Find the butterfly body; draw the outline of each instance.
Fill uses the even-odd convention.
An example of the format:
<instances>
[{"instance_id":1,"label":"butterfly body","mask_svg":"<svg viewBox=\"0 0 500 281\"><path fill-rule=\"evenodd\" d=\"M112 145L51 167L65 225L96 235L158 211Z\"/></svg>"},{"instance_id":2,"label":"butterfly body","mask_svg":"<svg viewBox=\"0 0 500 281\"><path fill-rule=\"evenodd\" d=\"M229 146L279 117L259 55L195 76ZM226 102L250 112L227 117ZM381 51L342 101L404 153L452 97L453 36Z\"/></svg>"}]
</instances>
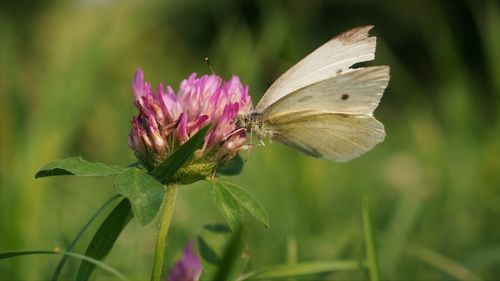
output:
<instances>
[{"instance_id":1,"label":"butterfly body","mask_svg":"<svg viewBox=\"0 0 500 281\"><path fill-rule=\"evenodd\" d=\"M350 160L371 149L386 138L383 124L373 117L373 112L378 105L389 80L389 66L379 66L351 68L353 64L374 59L376 38L367 36L372 26L365 26L352 29L337 36L310 54L286 72L271 85L257 105L252 113L246 116L238 116L237 123L240 127L245 128L260 139L267 138L280 142L311 156L342 162Z\"/></svg>"}]
</instances>

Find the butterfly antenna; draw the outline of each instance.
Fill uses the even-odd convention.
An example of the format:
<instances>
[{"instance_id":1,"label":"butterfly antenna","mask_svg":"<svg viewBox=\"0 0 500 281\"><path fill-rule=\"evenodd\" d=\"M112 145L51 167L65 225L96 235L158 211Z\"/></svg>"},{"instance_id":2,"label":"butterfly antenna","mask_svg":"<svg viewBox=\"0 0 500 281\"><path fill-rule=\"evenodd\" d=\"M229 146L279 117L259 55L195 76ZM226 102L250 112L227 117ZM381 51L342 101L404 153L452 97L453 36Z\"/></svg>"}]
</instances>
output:
<instances>
[{"instance_id":1,"label":"butterfly antenna","mask_svg":"<svg viewBox=\"0 0 500 281\"><path fill-rule=\"evenodd\" d=\"M214 70L211 65L208 57L205 57L205 62L212 73L212 74L216 75L215 71Z\"/></svg>"}]
</instances>

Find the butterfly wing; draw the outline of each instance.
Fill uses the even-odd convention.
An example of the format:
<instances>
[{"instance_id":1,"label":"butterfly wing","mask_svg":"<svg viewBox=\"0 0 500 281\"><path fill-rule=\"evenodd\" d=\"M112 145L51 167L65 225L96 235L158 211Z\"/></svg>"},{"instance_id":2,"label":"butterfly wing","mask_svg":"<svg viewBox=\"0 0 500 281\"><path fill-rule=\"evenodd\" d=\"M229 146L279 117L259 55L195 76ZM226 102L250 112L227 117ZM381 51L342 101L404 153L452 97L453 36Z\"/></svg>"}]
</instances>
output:
<instances>
[{"instance_id":1,"label":"butterfly wing","mask_svg":"<svg viewBox=\"0 0 500 281\"><path fill-rule=\"evenodd\" d=\"M306 86L338 75L348 70L353 64L366 61L373 60L376 46L376 37L368 37L368 32L374 26L365 26L352 29L337 36L323 45L307 56L286 72L274 82L261 99L255 108L256 112L262 112L272 104L288 94Z\"/></svg>"},{"instance_id":2,"label":"butterfly wing","mask_svg":"<svg viewBox=\"0 0 500 281\"><path fill-rule=\"evenodd\" d=\"M261 126L270 135L272 139L283 143L312 156L343 162L350 160L373 148L377 144L384 140L385 134L383 125L373 117L373 112L380 100L389 80L389 67L383 66L354 69L341 75L330 78L302 88L284 97L271 105L260 114Z\"/></svg>"},{"instance_id":3,"label":"butterfly wing","mask_svg":"<svg viewBox=\"0 0 500 281\"><path fill-rule=\"evenodd\" d=\"M365 115L372 116L374 110L378 105L390 78L388 65L372 67L353 69L343 74L307 86L287 95L271 105L261 113L263 119L274 117L291 112L312 110L316 111L343 114Z\"/></svg>"},{"instance_id":4,"label":"butterfly wing","mask_svg":"<svg viewBox=\"0 0 500 281\"><path fill-rule=\"evenodd\" d=\"M348 161L370 150L377 144L383 141L385 137L384 125L372 117L363 115L351 115L310 111L303 111L301 112L294 112L275 118L267 119L263 124L266 129L270 130L272 139L278 141L298 150L308 155L327 159L342 162Z\"/></svg>"}]
</instances>

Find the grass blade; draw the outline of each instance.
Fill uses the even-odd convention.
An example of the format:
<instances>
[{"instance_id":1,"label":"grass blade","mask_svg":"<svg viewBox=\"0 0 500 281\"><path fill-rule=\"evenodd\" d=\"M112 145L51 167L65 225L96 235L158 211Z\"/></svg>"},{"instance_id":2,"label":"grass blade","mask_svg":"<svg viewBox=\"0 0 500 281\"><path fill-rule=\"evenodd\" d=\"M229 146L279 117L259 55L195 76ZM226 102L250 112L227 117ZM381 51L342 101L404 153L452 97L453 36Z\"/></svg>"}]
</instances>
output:
<instances>
[{"instance_id":1,"label":"grass blade","mask_svg":"<svg viewBox=\"0 0 500 281\"><path fill-rule=\"evenodd\" d=\"M202 261L203 269L201 279L206 281L211 280L215 281L222 280L234 280L242 271L248 260L246 255L244 255L245 245L243 239L243 229L240 225L236 230L231 231L226 225L218 224L216 225L206 225L198 236L198 247Z\"/></svg>"},{"instance_id":2,"label":"grass blade","mask_svg":"<svg viewBox=\"0 0 500 281\"><path fill-rule=\"evenodd\" d=\"M51 254L62 255L81 259L87 262L99 267L104 270L112 274L121 280L129 280L125 276L118 272L117 270L102 262L93 258L76 253L62 251L40 250L18 250L12 251L0 252L0 259L4 259L14 257L26 255L47 254Z\"/></svg>"},{"instance_id":3,"label":"grass blade","mask_svg":"<svg viewBox=\"0 0 500 281\"><path fill-rule=\"evenodd\" d=\"M291 235L287 237L287 250L286 254L287 260L287 264L291 265L293 264L297 264L298 262L298 255L297 242L295 236Z\"/></svg>"},{"instance_id":4,"label":"grass blade","mask_svg":"<svg viewBox=\"0 0 500 281\"><path fill-rule=\"evenodd\" d=\"M78 233L71 243L67 249L67 252L71 252L76 244L79 240L83 234L88 228L91 224L101 213L107 207L115 200L121 196L119 195L114 195L114 196L107 200L95 213L90 219L82 228ZM68 255L64 255L61 259L56 268L52 276L51 280L53 281L57 281L62 270L69 256Z\"/></svg>"},{"instance_id":5,"label":"grass blade","mask_svg":"<svg viewBox=\"0 0 500 281\"><path fill-rule=\"evenodd\" d=\"M131 206L128 199L124 198L114 209L103 222L96 232L88 246L84 255L101 261L109 252L120 234L124 228L132 218ZM95 267L95 265L86 261L82 261L77 276L77 280L88 280Z\"/></svg>"},{"instance_id":6,"label":"grass blade","mask_svg":"<svg viewBox=\"0 0 500 281\"><path fill-rule=\"evenodd\" d=\"M218 269L215 275L214 281L221 280L234 280L233 277L234 275L238 274L237 269L242 260L242 254L244 250L245 245L243 239L243 228L241 225L236 229L234 230L221 258L221 264Z\"/></svg>"},{"instance_id":7,"label":"grass blade","mask_svg":"<svg viewBox=\"0 0 500 281\"><path fill-rule=\"evenodd\" d=\"M343 271L352 271L361 269L364 265L356 261L344 260L346 261L324 261L301 263L289 265L280 265L270 266L244 274L237 279L238 281L249 280L262 280L279 279L312 275L330 272Z\"/></svg>"},{"instance_id":8,"label":"grass blade","mask_svg":"<svg viewBox=\"0 0 500 281\"><path fill-rule=\"evenodd\" d=\"M436 268L452 276L458 280L482 280L482 278L460 264L430 249L417 245L411 245L407 251L411 255Z\"/></svg>"},{"instance_id":9,"label":"grass blade","mask_svg":"<svg viewBox=\"0 0 500 281\"><path fill-rule=\"evenodd\" d=\"M368 202L365 201L362 208L363 226L364 235L366 251L367 260L370 278L370 280L375 281L380 281L380 274L377 256L375 240L373 228L371 218L371 212L369 207Z\"/></svg>"}]
</instances>

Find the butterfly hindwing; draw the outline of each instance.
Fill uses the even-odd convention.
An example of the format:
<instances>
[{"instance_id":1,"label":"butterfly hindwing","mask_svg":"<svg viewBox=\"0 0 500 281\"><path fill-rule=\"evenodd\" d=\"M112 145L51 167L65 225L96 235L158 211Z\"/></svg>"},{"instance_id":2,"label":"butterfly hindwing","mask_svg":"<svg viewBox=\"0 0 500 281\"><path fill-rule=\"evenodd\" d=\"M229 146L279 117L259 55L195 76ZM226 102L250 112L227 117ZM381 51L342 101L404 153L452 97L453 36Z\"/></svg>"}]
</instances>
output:
<instances>
[{"instance_id":1,"label":"butterfly hindwing","mask_svg":"<svg viewBox=\"0 0 500 281\"><path fill-rule=\"evenodd\" d=\"M371 149L377 144L383 141L385 137L384 125L372 117L360 115L350 115L330 113L322 113L311 111L304 111L282 116L277 119L271 119L266 122L265 126L272 131L271 138L303 152L311 156L323 158L340 162L344 162L355 158Z\"/></svg>"}]
</instances>

